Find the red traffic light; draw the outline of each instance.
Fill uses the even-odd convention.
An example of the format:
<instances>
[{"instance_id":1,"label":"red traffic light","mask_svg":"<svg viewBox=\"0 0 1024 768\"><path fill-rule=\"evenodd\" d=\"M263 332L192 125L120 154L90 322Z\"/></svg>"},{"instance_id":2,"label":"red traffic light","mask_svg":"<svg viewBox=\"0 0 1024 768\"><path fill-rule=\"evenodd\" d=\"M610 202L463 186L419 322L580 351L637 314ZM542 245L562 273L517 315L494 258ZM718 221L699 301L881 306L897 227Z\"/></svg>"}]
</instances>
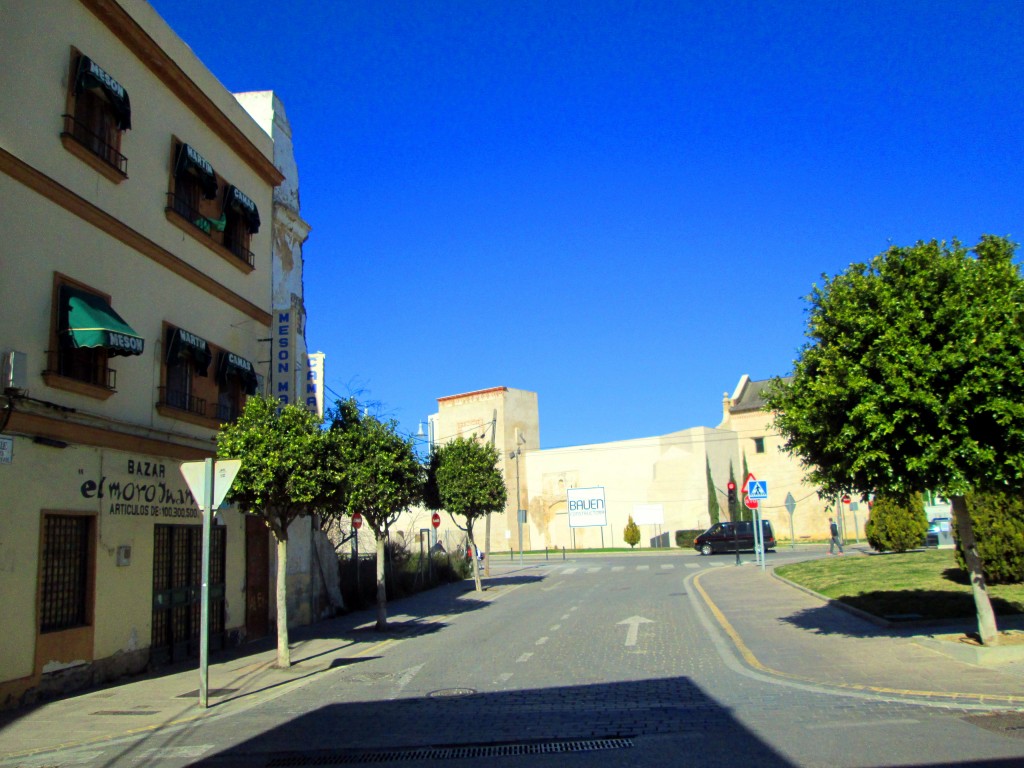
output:
<instances>
[{"instance_id":1,"label":"red traffic light","mask_svg":"<svg viewBox=\"0 0 1024 768\"><path fill-rule=\"evenodd\" d=\"M736 487L735 483L731 481L730 480L727 484L727 489L730 491L735 491Z\"/></svg>"}]
</instances>

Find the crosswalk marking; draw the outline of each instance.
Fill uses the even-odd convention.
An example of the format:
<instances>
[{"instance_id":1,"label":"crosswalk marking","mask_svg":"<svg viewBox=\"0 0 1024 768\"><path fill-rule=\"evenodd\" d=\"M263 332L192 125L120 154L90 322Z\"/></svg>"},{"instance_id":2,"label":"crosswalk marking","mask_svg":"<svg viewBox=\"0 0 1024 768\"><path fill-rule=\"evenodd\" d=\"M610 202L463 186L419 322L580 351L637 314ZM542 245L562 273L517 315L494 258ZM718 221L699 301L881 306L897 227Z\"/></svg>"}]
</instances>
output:
<instances>
[{"instance_id":1,"label":"crosswalk marking","mask_svg":"<svg viewBox=\"0 0 1024 768\"><path fill-rule=\"evenodd\" d=\"M611 570L614 572L619 572L624 570L624 566L613 566Z\"/></svg>"},{"instance_id":2,"label":"crosswalk marking","mask_svg":"<svg viewBox=\"0 0 1024 768\"><path fill-rule=\"evenodd\" d=\"M638 565L637 567L637 571L646 571L650 569L650 565Z\"/></svg>"},{"instance_id":3,"label":"crosswalk marking","mask_svg":"<svg viewBox=\"0 0 1024 768\"><path fill-rule=\"evenodd\" d=\"M666 570L675 568L675 564L662 564L660 569Z\"/></svg>"}]
</instances>

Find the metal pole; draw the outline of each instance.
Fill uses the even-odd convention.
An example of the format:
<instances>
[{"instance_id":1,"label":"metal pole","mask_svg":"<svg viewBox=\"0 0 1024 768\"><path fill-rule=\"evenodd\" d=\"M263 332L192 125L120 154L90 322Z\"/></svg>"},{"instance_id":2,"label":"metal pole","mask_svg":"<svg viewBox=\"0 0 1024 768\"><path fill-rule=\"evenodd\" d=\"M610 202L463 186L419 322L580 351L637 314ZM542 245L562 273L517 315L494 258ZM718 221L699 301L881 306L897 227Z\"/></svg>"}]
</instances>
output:
<instances>
[{"instance_id":1,"label":"metal pole","mask_svg":"<svg viewBox=\"0 0 1024 768\"><path fill-rule=\"evenodd\" d=\"M520 486L519 457L521 452L518 445L515 452L516 468L517 513L518 532L519 544L519 555L520 565L523 565L523 511L521 507Z\"/></svg>"},{"instance_id":2,"label":"metal pole","mask_svg":"<svg viewBox=\"0 0 1024 768\"><path fill-rule=\"evenodd\" d=\"M199 707L208 708L208 658L209 636L209 595L211 522L214 492L214 471L212 458L207 458L205 462L202 537L200 644L200 668Z\"/></svg>"}]
</instances>

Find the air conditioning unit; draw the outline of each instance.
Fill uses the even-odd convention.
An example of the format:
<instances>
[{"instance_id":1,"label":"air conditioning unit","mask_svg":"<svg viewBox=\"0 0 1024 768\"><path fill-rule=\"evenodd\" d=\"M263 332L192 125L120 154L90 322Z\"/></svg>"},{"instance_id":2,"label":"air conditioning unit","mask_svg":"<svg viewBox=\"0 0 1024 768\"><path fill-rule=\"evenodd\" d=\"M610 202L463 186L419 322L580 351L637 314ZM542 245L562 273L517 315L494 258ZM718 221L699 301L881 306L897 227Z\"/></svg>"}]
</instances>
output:
<instances>
[{"instance_id":1,"label":"air conditioning unit","mask_svg":"<svg viewBox=\"0 0 1024 768\"><path fill-rule=\"evenodd\" d=\"M27 365L27 357L26 353L14 351L4 352L2 360L2 373L0 373L0 380L4 392L23 392L28 388Z\"/></svg>"}]
</instances>

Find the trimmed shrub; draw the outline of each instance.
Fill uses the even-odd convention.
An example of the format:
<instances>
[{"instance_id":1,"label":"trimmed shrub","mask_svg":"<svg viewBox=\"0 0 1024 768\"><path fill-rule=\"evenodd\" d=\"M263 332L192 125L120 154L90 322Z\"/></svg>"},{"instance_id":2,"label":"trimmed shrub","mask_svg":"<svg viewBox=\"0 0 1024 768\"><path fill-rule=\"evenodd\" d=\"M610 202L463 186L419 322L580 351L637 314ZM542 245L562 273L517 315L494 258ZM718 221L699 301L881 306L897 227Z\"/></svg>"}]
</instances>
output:
<instances>
[{"instance_id":1,"label":"trimmed shrub","mask_svg":"<svg viewBox=\"0 0 1024 768\"><path fill-rule=\"evenodd\" d=\"M675 531L675 541L677 546L681 548L693 548L693 540L702 533L705 531L702 529L685 529Z\"/></svg>"},{"instance_id":2,"label":"trimmed shrub","mask_svg":"<svg viewBox=\"0 0 1024 768\"><path fill-rule=\"evenodd\" d=\"M992 584L1021 583L1024 579L1024 501L1019 497L1003 492L975 492L967 495L966 502L973 525L977 548L986 582ZM956 543L956 557L961 570L967 570L955 524L953 530Z\"/></svg>"},{"instance_id":3,"label":"trimmed shrub","mask_svg":"<svg viewBox=\"0 0 1024 768\"><path fill-rule=\"evenodd\" d=\"M625 542L632 548L640 541L641 534L638 525L634 522L633 517L629 515L627 524L625 528L623 536Z\"/></svg>"},{"instance_id":4,"label":"trimmed shrub","mask_svg":"<svg viewBox=\"0 0 1024 768\"><path fill-rule=\"evenodd\" d=\"M909 498L903 500L890 497L877 496L872 506L870 516L865 525L865 531L869 544L877 551L905 552L910 549L922 546L928 527L928 523L921 494L915 494Z\"/></svg>"}]
</instances>

